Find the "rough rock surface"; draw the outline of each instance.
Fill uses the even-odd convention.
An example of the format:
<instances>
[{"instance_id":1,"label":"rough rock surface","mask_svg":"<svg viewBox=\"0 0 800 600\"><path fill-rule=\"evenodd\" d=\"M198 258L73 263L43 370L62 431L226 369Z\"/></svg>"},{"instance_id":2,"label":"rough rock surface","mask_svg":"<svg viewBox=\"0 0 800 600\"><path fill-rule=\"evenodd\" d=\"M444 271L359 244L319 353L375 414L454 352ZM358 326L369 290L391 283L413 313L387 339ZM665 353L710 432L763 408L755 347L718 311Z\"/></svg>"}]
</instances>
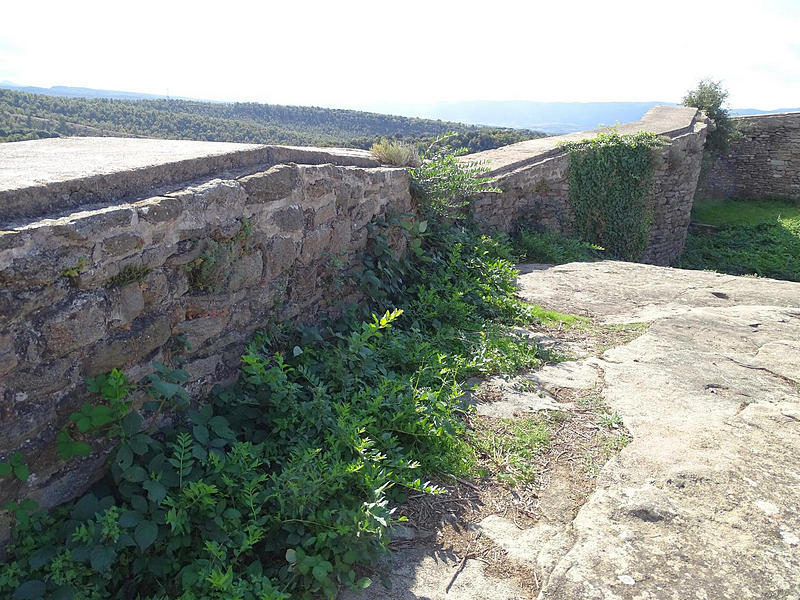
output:
<instances>
[{"instance_id":1,"label":"rough rock surface","mask_svg":"<svg viewBox=\"0 0 800 600\"><path fill-rule=\"evenodd\" d=\"M627 345L607 351L603 357L605 401L621 415L634 441L600 473L597 489L569 529L569 543L559 540L566 552L550 574L540 597L558 599L601 598L674 599L695 598L800 598L800 551L796 537L800 534L800 461L796 453L800 437L800 284L658 268L622 263L576 264L534 271L520 277L523 296L532 301L584 310L611 321L654 320L648 332Z\"/></svg>"},{"instance_id":2,"label":"rough rock surface","mask_svg":"<svg viewBox=\"0 0 800 600\"><path fill-rule=\"evenodd\" d=\"M551 518L524 532L500 516L487 517L478 527L522 567L541 575L540 600L605 600L766 599L795 600L800 598L800 434L800 284L669 269L619 262L603 262L525 269L519 280L523 297L547 307L583 312L602 322L652 321L648 331L632 342L580 362L572 370L574 385L593 386L592 373L597 372L605 403L622 417L634 440L600 471L596 489L572 522ZM397 553L391 593L376 584L367 598L522 598L507 582L480 576L480 563L465 562L470 574L447 593L443 592L457 562L415 555L413 549ZM553 369L538 371L538 382L546 388L568 385L570 372Z\"/></svg>"}]
</instances>

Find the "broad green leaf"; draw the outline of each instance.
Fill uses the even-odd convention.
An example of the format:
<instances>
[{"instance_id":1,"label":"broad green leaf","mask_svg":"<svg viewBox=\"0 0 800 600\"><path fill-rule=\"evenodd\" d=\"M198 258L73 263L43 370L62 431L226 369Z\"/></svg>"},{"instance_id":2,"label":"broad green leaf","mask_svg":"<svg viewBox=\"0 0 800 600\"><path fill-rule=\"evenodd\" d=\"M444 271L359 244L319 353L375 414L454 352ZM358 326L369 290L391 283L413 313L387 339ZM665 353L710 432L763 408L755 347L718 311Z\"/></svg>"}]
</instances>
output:
<instances>
[{"instance_id":1,"label":"broad green leaf","mask_svg":"<svg viewBox=\"0 0 800 600\"><path fill-rule=\"evenodd\" d=\"M123 443L118 447L115 458L116 465L124 472L132 465L134 456L129 444Z\"/></svg>"},{"instance_id":2,"label":"broad green leaf","mask_svg":"<svg viewBox=\"0 0 800 600\"><path fill-rule=\"evenodd\" d=\"M148 491L148 497L150 501L156 504L160 504L162 500L166 497L167 491L166 487L162 483L152 480L143 482L143 488Z\"/></svg>"},{"instance_id":3,"label":"broad green leaf","mask_svg":"<svg viewBox=\"0 0 800 600\"><path fill-rule=\"evenodd\" d=\"M145 517L140 513L133 510L123 512L119 519L119 524L121 527L130 528L135 527Z\"/></svg>"},{"instance_id":4,"label":"broad green leaf","mask_svg":"<svg viewBox=\"0 0 800 600\"><path fill-rule=\"evenodd\" d=\"M122 427L123 431L127 437L131 437L140 432L143 424L143 419L137 411L130 411L122 420Z\"/></svg>"},{"instance_id":5,"label":"broad green leaf","mask_svg":"<svg viewBox=\"0 0 800 600\"><path fill-rule=\"evenodd\" d=\"M53 546L46 546L39 549L32 553L28 561L31 569L36 570L48 563L57 553L57 549Z\"/></svg>"},{"instance_id":6,"label":"broad green leaf","mask_svg":"<svg viewBox=\"0 0 800 600\"><path fill-rule=\"evenodd\" d=\"M40 600L46 596L46 585L43 581L37 580L30 580L21 584L15 591L12 597L13 600Z\"/></svg>"},{"instance_id":7,"label":"broad green leaf","mask_svg":"<svg viewBox=\"0 0 800 600\"><path fill-rule=\"evenodd\" d=\"M109 569L116 557L116 553L113 548L105 546L94 546L90 553L90 562L92 569L98 572L103 572Z\"/></svg>"},{"instance_id":8,"label":"broad green leaf","mask_svg":"<svg viewBox=\"0 0 800 600\"><path fill-rule=\"evenodd\" d=\"M29 467L25 464L14 467L14 473L17 478L25 483L27 481L30 474Z\"/></svg>"},{"instance_id":9,"label":"broad green leaf","mask_svg":"<svg viewBox=\"0 0 800 600\"><path fill-rule=\"evenodd\" d=\"M372 580L371 579L367 577L362 577L364 578L359 579L357 583L356 582L357 587L361 589L365 589L371 585L372 584Z\"/></svg>"},{"instance_id":10,"label":"broad green leaf","mask_svg":"<svg viewBox=\"0 0 800 600\"><path fill-rule=\"evenodd\" d=\"M141 513L147 513L149 506L147 500L142 496L137 494L130 497L131 506L136 510Z\"/></svg>"},{"instance_id":11,"label":"broad green leaf","mask_svg":"<svg viewBox=\"0 0 800 600\"><path fill-rule=\"evenodd\" d=\"M318 581L321 582L327 579L328 575L328 572L326 568L320 564L313 567L312 572L313 577Z\"/></svg>"},{"instance_id":12,"label":"broad green leaf","mask_svg":"<svg viewBox=\"0 0 800 600\"><path fill-rule=\"evenodd\" d=\"M142 521L137 526L134 532L134 538L139 548L143 551L153 544L157 537L158 533L158 528L156 524L151 521Z\"/></svg>"},{"instance_id":13,"label":"broad green leaf","mask_svg":"<svg viewBox=\"0 0 800 600\"><path fill-rule=\"evenodd\" d=\"M200 443L204 445L208 443L209 439L209 435L208 428L203 425L195 425L192 430L194 438Z\"/></svg>"},{"instance_id":14,"label":"broad green leaf","mask_svg":"<svg viewBox=\"0 0 800 600\"><path fill-rule=\"evenodd\" d=\"M146 471L140 466L135 465L130 467L123 472L123 478L131 482L136 483L145 481L148 479L148 475Z\"/></svg>"}]
</instances>

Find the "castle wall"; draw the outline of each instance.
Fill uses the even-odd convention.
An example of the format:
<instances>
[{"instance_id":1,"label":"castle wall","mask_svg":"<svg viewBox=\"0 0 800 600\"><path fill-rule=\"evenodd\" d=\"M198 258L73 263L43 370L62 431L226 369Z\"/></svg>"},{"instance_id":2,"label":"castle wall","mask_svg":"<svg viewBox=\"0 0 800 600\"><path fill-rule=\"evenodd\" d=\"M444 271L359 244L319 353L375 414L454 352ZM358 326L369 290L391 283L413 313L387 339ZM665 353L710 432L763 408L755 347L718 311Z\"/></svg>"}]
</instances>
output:
<instances>
[{"instance_id":1,"label":"castle wall","mask_svg":"<svg viewBox=\"0 0 800 600\"><path fill-rule=\"evenodd\" d=\"M714 159L697 189L697 198L800 198L800 112L738 117L734 121L742 137L733 142L727 153Z\"/></svg>"},{"instance_id":2,"label":"castle wall","mask_svg":"<svg viewBox=\"0 0 800 600\"><path fill-rule=\"evenodd\" d=\"M69 138L0 145L0 460L21 449L32 472L27 484L8 476L0 481L0 502L27 496L48 507L80 494L102 472L109 445L100 443L92 456L62 461L56 453L55 437L88 395L85 379L119 367L135 382L153 371L154 362L181 366L189 374L188 389L197 397L235 378L241 354L253 333L275 321L312 321L320 314L359 299L357 274L368 247L368 224L391 213L414 212L407 169L382 167L364 151L109 138ZM570 234L572 223L567 181L568 159L557 142L584 138L597 132L525 142L467 158L486 160L504 193L485 195L474 202L471 212L486 231L512 231L522 223L534 223ZM655 217L646 261L667 264L683 247L706 124L694 110L666 107L637 123L620 126L623 133L644 128L667 136L671 143L659 153L651 201ZM404 237L396 231L388 237L395 253L404 250Z\"/></svg>"}]
</instances>

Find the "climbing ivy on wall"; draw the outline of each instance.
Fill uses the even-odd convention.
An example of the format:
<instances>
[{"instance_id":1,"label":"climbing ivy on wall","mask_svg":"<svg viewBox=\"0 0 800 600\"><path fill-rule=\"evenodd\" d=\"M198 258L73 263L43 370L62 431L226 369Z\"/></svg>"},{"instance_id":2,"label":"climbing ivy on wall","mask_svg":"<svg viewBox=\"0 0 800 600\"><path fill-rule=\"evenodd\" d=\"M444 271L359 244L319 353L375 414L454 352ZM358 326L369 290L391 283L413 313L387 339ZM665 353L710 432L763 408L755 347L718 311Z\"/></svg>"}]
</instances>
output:
<instances>
[{"instance_id":1,"label":"climbing ivy on wall","mask_svg":"<svg viewBox=\"0 0 800 600\"><path fill-rule=\"evenodd\" d=\"M575 213L576 233L585 240L604 247L609 254L621 259L635 261L642 258L646 249L652 215L647 199L654 171L653 150L664 145L664 141L654 133L638 132L634 134L620 134L614 131L600 134L594 138L563 145L569 156L569 197Z\"/></svg>"}]
</instances>

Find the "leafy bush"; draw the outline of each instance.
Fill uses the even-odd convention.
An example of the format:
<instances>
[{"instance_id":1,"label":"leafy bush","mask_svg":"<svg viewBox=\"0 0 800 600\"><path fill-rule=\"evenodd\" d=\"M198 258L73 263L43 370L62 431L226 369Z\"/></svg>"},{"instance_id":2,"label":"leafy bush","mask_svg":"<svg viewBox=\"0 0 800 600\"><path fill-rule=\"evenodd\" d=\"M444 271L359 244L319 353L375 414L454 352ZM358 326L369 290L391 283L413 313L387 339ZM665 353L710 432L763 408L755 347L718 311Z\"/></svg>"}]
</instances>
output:
<instances>
[{"instance_id":1,"label":"leafy bush","mask_svg":"<svg viewBox=\"0 0 800 600\"><path fill-rule=\"evenodd\" d=\"M722 87L721 81L714 81L710 79L702 79L696 88L687 92L682 101L684 105L700 109L714 122L715 128L708 132L705 144L705 148L714 154L724 153L728 150L730 143L738 137L738 131L728 112L724 105L728 95L728 91Z\"/></svg>"},{"instance_id":2,"label":"leafy bush","mask_svg":"<svg viewBox=\"0 0 800 600\"><path fill-rule=\"evenodd\" d=\"M489 192L501 192L493 184L494 178L482 177L487 169L479 162L460 160L459 156L466 154L466 149L462 148L454 151L448 148L446 141L455 134L449 133L438 137L422 155L422 164L417 168L412 170L412 189L420 202L423 214L432 219L462 219L466 217L465 209L470 199L478 194Z\"/></svg>"},{"instance_id":3,"label":"leafy bush","mask_svg":"<svg viewBox=\"0 0 800 600\"><path fill-rule=\"evenodd\" d=\"M374 158L378 160L381 164L387 164L402 167L418 167L420 164L420 157L416 147L408 143L388 140L385 138L371 146L370 151Z\"/></svg>"},{"instance_id":4,"label":"leafy bush","mask_svg":"<svg viewBox=\"0 0 800 600\"><path fill-rule=\"evenodd\" d=\"M623 135L613 131L589 139L563 145L569 155L569 196L576 218L576 231L582 239L605 248L612 256L625 260L639 260L645 254L653 212L647 203L653 172L653 151L665 144L657 135L647 132Z\"/></svg>"}]
</instances>

